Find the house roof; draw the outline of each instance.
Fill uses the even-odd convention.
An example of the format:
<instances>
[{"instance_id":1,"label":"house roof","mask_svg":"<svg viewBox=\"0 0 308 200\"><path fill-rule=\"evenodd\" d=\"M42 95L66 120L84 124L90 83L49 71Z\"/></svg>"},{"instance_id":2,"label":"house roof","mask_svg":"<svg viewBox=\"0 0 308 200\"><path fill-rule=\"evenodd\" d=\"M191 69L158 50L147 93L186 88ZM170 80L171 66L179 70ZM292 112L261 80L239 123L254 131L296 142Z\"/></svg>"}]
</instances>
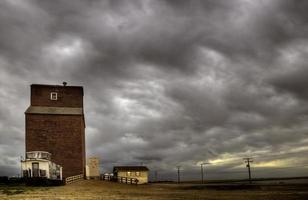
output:
<instances>
[{"instance_id":1,"label":"house roof","mask_svg":"<svg viewBox=\"0 0 308 200\"><path fill-rule=\"evenodd\" d=\"M149 171L149 169L145 166L114 166L113 171Z\"/></svg>"},{"instance_id":2,"label":"house roof","mask_svg":"<svg viewBox=\"0 0 308 200\"><path fill-rule=\"evenodd\" d=\"M55 115L59 114L76 115L83 115L83 109L81 108L63 107L52 107L34 106L30 106L26 111L25 113L28 114L55 114Z\"/></svg>"}]
</instances>

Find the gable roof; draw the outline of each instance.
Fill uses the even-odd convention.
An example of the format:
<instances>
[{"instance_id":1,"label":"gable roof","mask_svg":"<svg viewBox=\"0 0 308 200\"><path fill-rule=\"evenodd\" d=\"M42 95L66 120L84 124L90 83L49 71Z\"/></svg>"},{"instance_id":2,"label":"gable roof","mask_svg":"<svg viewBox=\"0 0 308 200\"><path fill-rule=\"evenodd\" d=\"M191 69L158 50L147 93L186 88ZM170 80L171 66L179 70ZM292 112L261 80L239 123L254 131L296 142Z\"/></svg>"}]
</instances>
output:
<instances>
[{"instance_id":1,"label":"gable roof","mask_svg":"<svg viewBox=\"0 0 308 200\"><path fill-rule=\"evenodd\" d=\"M114 166L113 171L149 171L149 169L145 166Z\"/></svg>"}]
</instances>

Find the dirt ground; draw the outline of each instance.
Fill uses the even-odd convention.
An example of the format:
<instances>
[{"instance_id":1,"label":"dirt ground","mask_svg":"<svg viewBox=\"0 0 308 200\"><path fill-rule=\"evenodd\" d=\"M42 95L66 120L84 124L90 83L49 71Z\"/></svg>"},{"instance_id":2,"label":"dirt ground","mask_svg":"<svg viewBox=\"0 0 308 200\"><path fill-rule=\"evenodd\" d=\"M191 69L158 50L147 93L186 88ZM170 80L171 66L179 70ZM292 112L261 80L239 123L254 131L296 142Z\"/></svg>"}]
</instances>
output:
<instances>
[{"instance_id":1,"label":"dirt ground","mask_svg":"<svg viewBox=\"0 0 308 200\"><path fill-rule=\"evenodd\" d=\"M192 200L196 199L217 200L249 200L284 200L288 199L295 200L308 200L308 186L265 186L249 189L220 189L206 188L203 186L184 184L179 185L175 184L156 184L140 185L136 186L95 180L84 180L66 186L33 188L29 187L23 189L13 188L9 190L0 189L0 199L8 199L37 200L42 199L46 200L55 199L59 200L66 199L75 199L90 200L94 199L115 200L123 199L136 200L147 199L168 200L181 200L185 199Z\"/></svg>"}]
</instances>

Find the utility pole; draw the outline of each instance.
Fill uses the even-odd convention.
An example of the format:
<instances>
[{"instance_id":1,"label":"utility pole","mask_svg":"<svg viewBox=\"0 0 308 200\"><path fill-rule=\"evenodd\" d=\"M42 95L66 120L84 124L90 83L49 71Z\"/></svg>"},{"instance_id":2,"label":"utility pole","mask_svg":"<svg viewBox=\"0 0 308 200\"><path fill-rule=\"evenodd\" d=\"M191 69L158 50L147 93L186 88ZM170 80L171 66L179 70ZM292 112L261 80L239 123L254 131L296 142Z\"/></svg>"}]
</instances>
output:
<instances>
[{"instance_id":1,"label":"utility pole","mask_svg":"<svg viewBox=\"0 0 308 200\"><path fill-rule=\"evenodd\" d=\"M200 164L201 166L201 181L203 185L204 181L204 175L205 173L204 172L203 165L209 164L211 163L202 163Z\"/></svg>"},{"instance_id":2,"label":"utility pole","mask_svg":"<svg viewBox=\"0 0 308 200\"><path fill-rule=\"evenodd\" d=\"M22 166L23 156L20 156L20 164L21 170L20 168L21 172L20 170L21 173L20 176L22 179L23 175L23 171Z\"/></svg>"},{"instance_id":3,"label":"utility pole","mask_svg":"<svg viewBox=\"0 0 308 200\"><path fill-rule=\"evenodd\" d=\"M180 183L180 170L181 166L177 166L177 171L178 179L178 183Z\"/></svg>"},{"instance_id":4,"label":"utility pole","mask_svg":"<svg viewBox=\"0 0 308 200\"><path fill-rule=\"evenodd\" d=\"M249 178L249 183L252 183L251 177L251 173L250 164L251 163L253 162L252 158L244 158L242 159L246 162L244 163L247 163L246 167L248 168Z\"/></svg>"},{"instance_id":5,"label":"utility pole","mask_svg":"<svg viewBox=\"0 0 308 200\"><path fill-rule=\"evenodd\" d=\"M158 172L156 171L154 172L155 182L159 181L158 180Z\"/></svg>"}]
</instances>

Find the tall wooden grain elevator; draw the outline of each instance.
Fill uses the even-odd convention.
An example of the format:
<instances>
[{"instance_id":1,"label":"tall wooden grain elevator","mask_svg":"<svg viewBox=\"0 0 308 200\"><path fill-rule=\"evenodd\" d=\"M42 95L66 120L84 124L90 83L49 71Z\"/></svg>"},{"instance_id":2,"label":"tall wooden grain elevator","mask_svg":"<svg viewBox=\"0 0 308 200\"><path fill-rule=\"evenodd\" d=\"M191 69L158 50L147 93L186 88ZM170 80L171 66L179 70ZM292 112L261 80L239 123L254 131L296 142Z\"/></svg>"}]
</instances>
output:
<instances>
[{"instance_id":1,"label":"tall wooden grain elevator","mask_svg":"<svg viewBox=\"0 0 308 200\"><path fill-rule=\"evenodd\" d=\"M52 154L50 159L63 167L63 177L67 177L76 175L85 174L85 166L86 162L85 157L85 125L83 103L83 87L79 86L67 86L65 81L63 85L53 85L31 84L31 92L30 105L25 114L26 146L26 152L33 151L46 151Z\"/></svg>"}]
</instances>

